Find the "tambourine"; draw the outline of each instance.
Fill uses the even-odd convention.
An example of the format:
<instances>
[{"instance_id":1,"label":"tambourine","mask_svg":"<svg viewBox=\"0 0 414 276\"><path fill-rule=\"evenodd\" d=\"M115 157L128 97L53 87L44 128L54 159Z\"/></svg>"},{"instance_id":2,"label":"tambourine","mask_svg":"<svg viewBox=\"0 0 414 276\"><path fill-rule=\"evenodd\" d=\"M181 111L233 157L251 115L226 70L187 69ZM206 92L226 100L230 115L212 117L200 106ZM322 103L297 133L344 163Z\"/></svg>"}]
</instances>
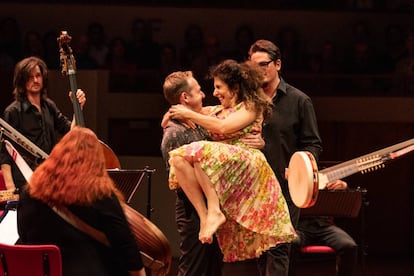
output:
<instances>
[{"instance_id":1,"label":"tambourine","mask_svg":"<svg viewBox=\"0 0 414 276\"><path fill-rule=\"evenodd\" d=\"M289 192L292 200L295 205L300 208L305 208L312 207L316 202L319 190L319 178L318 169L316 161L314 157L311 152L305 151L298 151L293 154L290 160L288 170L288 182Z\"/></svg>"}]
</instances>

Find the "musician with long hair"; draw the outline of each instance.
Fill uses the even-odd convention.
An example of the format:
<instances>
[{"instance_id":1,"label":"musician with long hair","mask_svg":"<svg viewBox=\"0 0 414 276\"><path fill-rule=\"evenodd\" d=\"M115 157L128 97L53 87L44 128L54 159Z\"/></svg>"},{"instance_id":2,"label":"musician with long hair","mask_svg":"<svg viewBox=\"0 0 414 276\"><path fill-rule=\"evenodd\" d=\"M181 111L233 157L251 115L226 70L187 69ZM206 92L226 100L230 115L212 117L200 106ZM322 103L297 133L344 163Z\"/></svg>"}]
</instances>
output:
<instances>
[{"instance_id":1,"label":"musician with long hair","mask_svg":"<svg viewBox=\"0 0 414 276\"><path fill-rule=\"evenodd\" d=\"M138 246L130 229L121 205L124 200L121 193L108 175L105 164L105 159L101 144L95 134L89 129L76 126L64 136L59 143L55 146L50 155L33 173L29 181L22 189L17 212L18 230L20 238L19 242L25 244L55 244L61 249L63 275L77 276L88 275L145 275L145 273ZM52 208L59 208L64 207L84 222L105 234L111 246L105 245L87 234L79 230L64 220Z\"/></svg>"},{"instance_id":2,"label":"musician with long hair","mask_svg":"<svg viewBox=\"0 0 414 276\"><path fill-rule=\"evenodd\" d=\"M59 109L56 105L54 101L47 96L48 74L48 69L46 63L39 58L34 56L25 58L16 64L14 72L13 84L14 88L13 92L14 100L5 110L3 116L5 121L12 127L36 145L46 153L49 153L58 140L56 133L63 135L69 131L74 121L69 120ZM7 190L21 188L26 181L3 146L0 152L0 161L1 167ZM85 93L79 89L76 93L77 98L82 107L86 101ZM39 164L26 160L33 169ZM71 96L71 91L68 95Z\"/></svg>"}]
</instances>

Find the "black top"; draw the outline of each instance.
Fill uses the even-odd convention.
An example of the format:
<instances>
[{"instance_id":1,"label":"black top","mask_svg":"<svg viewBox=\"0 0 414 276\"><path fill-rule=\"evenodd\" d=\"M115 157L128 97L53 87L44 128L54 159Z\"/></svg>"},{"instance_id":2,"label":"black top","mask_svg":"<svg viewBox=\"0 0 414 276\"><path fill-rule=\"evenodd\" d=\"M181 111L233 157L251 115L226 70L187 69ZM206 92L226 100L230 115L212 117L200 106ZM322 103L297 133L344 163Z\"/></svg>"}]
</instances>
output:
<instances>
[{"instance_id":1,"label":"black top","mask_svg":"<svg viewBox=\"0 0 414 276\"><path fill-rule=\"evenodd\" d=\"M203 127L197 126L194 129L185 127L184 125L179 122L175 120L170 120L167 125L164 129L163 137L161 145L161 152L168 172L169 168L169 151L173 150L183 145L188 144L195 141L205 140L209 140L211 139L208 133Z\"/></svg>"},{"instance_id":2,"label":"black top","mask_svg":"<svg viewBox=\"0 0 414 276\"><path fill-rule=\"evenodd\" d=\"M18 230L20 238L19 243L26 244L55 244L61 249L63 275L71 276L110 275L116 276L121 275L128 275L128 270L140 270L143 266L138 247L134 237L131 232L119 201L115 196L104 198L95 202L90 206L67 206L72 212L85 222L106 234L112 246L107 247L74 227L65 221L47 205L38 200L31 198L25 188L21 193L17 213Z\"/></svg>"},{"instance_id":3,"label":"black top","mask_svg":"<svg viewBox=\"0 0 414 276\"><path fill-rule=\"evenodd\" d=\"M322 143L319 135L316 116L310 97L281 79L277 89L276 95L273 99L273 109L272 118L263 127L263 135L265 142L264 153L268 161L280 182L283 193L287 200L291 200L285 176L285 168L287 168L291 157L295 151L310 151L317 160L322 150Z\"/></svg>"},{"instance_id":4,"label":"black top","mask_svg":"<svg viewBox=\"0 0 414 276\"><path fill-rule=\"evenodd\" d=\"M70 130L71 122L67 117L63 115L56 105L51 99L41 100L41 112L26 99L22 101L14 101L4 110L4 119L7 123L40 148L46 153L50 153L58 139L57 134L65 134ZM10 164L12 167L13 178L17 189L20 188L25 182L23 177L4 147L1 148L0 155L0 164ZM31 168L34 169L38 164L33 161L36 159L25 158ZM20 152L18 145L17 148L24 158L28 156L25 152Z\"/></svg>"}]
</instances>

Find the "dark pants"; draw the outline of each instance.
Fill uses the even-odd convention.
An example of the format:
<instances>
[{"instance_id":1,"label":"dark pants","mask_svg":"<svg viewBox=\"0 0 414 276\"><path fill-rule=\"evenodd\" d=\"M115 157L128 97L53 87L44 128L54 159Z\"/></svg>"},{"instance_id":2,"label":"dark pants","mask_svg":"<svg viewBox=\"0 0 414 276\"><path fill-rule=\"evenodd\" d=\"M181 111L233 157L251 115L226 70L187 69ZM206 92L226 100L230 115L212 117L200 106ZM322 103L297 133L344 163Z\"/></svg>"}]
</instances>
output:
<instances>
[{"instance_id":1,"label":"dark pants","mask_svg":"<svg viewBox=\"0 0 414 276\"><path fill-rule=\"evenodd\" d=\"M296 249L307 245L324 245L332 247L335 251L338 257L337 270L339 276L350 276L355 275L357 265L358 247L352 237L340 228L329 222L330 220L324 217L320 218L316 217L307 218L300 221L297 230L299 238L294 244Z\"/></svg>"},{"instance_id":2,"label":"dark pants","mask_svg":"<svg viewBox=\"0 0 414 276\"><path fill-rule=\"evenodd\" d=\"M177 190L176 209L176 219L178 232L180 236L180 255L178 267L178 276L220 276L221 274L223 256L220 249L216 238L214 237L213 244L203 244L198 240L200 222L197 214L191 203L182 191L183 190Z\"/></svg>"},{"instance_id":3,"label":"dark pants","mask_svg":"<svg viewBox=\"0 0 414 276\"><path fill-rule=\"evenodd\" d=\"M261 255L258 262L259 275L264 276L288 276L289 268L289 262L291 247L291 243L283 243L285 244L280 244L275 247L270 248L267 252ZM287 201L288 206L292 223L295 228L298 223L300 214L300 209L295 206L292 201Z\"/></svg>"}]
</instances>

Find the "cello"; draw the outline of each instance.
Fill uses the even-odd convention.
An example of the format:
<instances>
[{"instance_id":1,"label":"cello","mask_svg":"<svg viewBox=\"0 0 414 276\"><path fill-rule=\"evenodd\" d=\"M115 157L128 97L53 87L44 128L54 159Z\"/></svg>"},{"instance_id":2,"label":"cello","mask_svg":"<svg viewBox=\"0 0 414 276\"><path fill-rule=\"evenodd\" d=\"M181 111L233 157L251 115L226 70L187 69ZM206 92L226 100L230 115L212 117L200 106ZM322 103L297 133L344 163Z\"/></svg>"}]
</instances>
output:
<instances>
[{"instance_id":1,"label":"cello","mask_svg":"<svg viewBox=\"0 0 414 276\"><path fill-rule=\"evenodd\" d=\"M141 257L146 268L150 270L153 275L162 276L167 275L170 269L172 256L170 245L168 240L159 228L144 216L125 202L121 204L131 230L140 248ZM68 76L72 93L72 100L76 125L85 126L85 122L80 104L75 94L77 90L76 71L76 62L71 48L69 44L72 38L66 31L61 31L60 35L57 39L59 45L60 59L62 70L62 74ZM103 151L105 156L106 169L120 169L120 162L110 147L101 141Z\"/></svg>"}]
</instances>

